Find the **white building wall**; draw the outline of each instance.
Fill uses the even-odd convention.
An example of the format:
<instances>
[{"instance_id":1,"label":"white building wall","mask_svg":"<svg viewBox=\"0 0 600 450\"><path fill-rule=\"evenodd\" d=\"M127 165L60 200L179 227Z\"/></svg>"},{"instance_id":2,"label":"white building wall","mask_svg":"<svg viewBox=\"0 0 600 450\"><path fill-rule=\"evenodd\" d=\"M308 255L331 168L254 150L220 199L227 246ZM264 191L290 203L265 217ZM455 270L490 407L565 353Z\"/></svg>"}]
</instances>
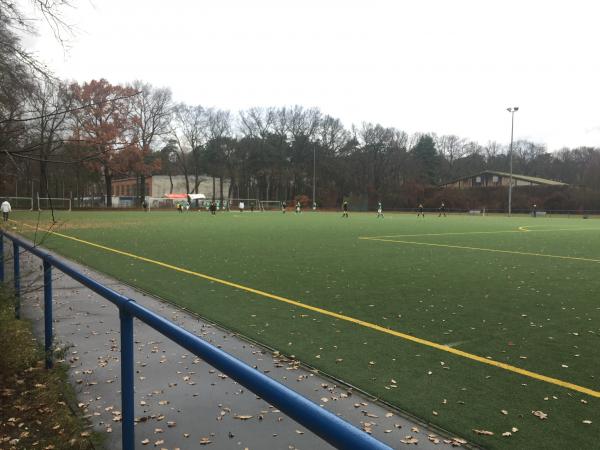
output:
<instances>
[{"instance_id":1,"label":"white building wall","mask_svg":"<svg viewBox=\"0 0 600 450\"><path fill-rule=\"evenodd\" d=\"M163 197L164 195L172 193L177 194L182 194L189 193L186 188L185 177L184 175L171 176L173 188L171 192L171 181L168 175L156 175L152 177L152 197ZM213 198L213 186L212 177L203 175L199 177L200 183L198 187L198 193L204 194L208 199ZM230 181L229 179L223 179L223 197L227 199ZM214 198L220 198L220 189L219 178L215 178L215 187ZM188 177L191 191L193 192L195 179L193 175Z\"/></svg>"}]
</instances>

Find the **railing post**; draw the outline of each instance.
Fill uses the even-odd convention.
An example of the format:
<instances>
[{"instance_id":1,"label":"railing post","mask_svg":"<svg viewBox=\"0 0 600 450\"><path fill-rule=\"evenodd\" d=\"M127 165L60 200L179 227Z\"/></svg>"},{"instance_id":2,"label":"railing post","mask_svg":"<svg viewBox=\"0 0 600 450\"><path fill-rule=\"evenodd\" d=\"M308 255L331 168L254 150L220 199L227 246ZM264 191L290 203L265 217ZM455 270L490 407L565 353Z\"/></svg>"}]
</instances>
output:
<instances>
[{"instance_id":1,"label":"railing post","mask_svg":"<svg viewBox=\"0 0 600 450\"><path fill-rule=\"evenodd\" d=\"M20 275L19 252L19 246L17 242L13 240L13 253L14 267L13 274L14 278L15 308L15 318L20 319Z\"/></svg>"},{"instance_id":2,"label":"railing post","mask_svg":"<svg viewBox=\"0 0 600 450\"><path fill-rule=\"evenodd\" d=\"M45 358L46 368L49 369L53 367L52 349L53 345L53 322L52 299L52 267L50 263L45 260L43 261L44 281L44 322L45 328Z\"/></svg>"},{"instance_id":3,"label":"railing post","mask_svg":"<svg viewBox=\"0 0 600 450\"><path fill-rule=\"evenodd\" d=\"M0 231L0 283L4 283L4 233Z\"/></svg>"},{"instance_id":4,"label":"railing post","mask_svg":"<svg viewBox=\"0 0 600 450\"><path fill-rule=\"evenodd\" d=\"M121 366L121 385L122 407L122 450L134 450L135 446L134 421L134 370L133 361L134 357L133 350L133 316L127 311L122 308L119 309L120 321Z\"/></svg>"}]
</instances>

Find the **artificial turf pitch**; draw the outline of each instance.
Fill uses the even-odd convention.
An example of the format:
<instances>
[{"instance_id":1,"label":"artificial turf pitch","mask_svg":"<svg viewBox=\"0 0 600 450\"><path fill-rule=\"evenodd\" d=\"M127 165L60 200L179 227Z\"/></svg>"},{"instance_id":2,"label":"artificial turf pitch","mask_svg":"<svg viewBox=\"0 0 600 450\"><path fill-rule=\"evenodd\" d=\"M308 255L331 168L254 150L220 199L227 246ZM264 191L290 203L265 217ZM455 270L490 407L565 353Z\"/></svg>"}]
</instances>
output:
<instances>
[{"instance_id":1,"label":"artificial turf pitch","mask_svg":"<svg viewBox=\"0 0 600 450\"><path fill-rule=\"evenodd\" d=\"M599 448L600 427L600 385L600 221L564 218L429 216L390 214L379 220L372 214L352 214L348 220L335 213L222 213L212 216L205 212L74 212L59 214L56 232L216 278L210 280L51 234L37 232L46 247L187 308L230 329L294 357L366 391L418 417L488 448ZM590 394L500 368L349 321L344 316L389 329L591 390ZM48 214L15 212L16 227L30 239L34 234L22 224L48 226ZM336 317L222 283L219 279L341 315Z\"/></svg>"}]
</instances>

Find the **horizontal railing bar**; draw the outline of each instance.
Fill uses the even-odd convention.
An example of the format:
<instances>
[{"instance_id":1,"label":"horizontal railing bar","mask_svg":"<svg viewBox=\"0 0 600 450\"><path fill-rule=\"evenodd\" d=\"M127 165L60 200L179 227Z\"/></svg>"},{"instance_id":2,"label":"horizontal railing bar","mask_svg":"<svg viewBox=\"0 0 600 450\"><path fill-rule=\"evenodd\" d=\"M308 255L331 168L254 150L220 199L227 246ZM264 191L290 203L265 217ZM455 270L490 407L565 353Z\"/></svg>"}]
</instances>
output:
<instances>
[{"instance_id":1,"label":"horizontal railing bar","mask_svg":"<svg viewBox=\"0 0 600 450\"><path fill-rule=\"evenodd\" d=\"M33 254L48 262L55 267L90 289L119 307L132 300L125 296L101 284L89 277L83 274L57 258L51 254L30 243L15 236L10 233L4 232L5 236Z\"/></svg>"},{"instance_id":2,"label":"horizontal railing bar","mask_svg":"<svg viewBox=\"0 0 600 450\"><path fill-rule=\"evenodd\" d=\"M131 302L124 306L133 315L175 342L201 358L206 362L261 397L270 404L275 406L287 415L338 448L356 449L387 448L364 432L281 384L225 352L217 348L135 302Z\"/></svg>"},{"instance_id":3,"label":"horizontal railing bar","mask_svg":"<svg viewBox=\"0 0 600 450\"><path fill-rule=\"evenodd\" d=\"M141 305L129 298L101 284L43 250L9 233L4 233L6 237L21 246L121 308L189 351L251 391L335 447L342 449L386 449L390 448L353 425L285 386L241 361Z\"/></svg>"}]
</instances>

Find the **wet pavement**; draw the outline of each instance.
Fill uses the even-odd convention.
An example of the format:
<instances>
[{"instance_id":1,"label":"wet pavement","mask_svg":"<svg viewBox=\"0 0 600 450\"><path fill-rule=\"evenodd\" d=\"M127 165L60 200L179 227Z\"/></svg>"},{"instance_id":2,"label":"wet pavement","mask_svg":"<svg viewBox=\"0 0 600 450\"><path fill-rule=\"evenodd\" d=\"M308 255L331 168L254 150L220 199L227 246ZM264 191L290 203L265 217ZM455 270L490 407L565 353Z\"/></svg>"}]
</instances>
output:
<instances>
[{"instance_id":1,"label":"wet pavement","mask_svg":"<svg viewBox=\"0 0 600 450\"><path fill-rule=\"evenodd\" d=\"M237 383L141 322L134 320L136 449L152 448L173 450L202 448L225 449L329 449L330 445ZM292 360L254 344L165 302L147 295L78 264L69 262L84 273L172 321L343 418L393 448L414 447L424 449L439 449L460 446L466 443L458 438L443 436L403 417L401 413L385 406L343 384L322 376ZM53 275L54 328L56 345L64 350L64 360L71 368L69 376L77 392L79 407L90 419L96 429L107 433L106 449L121 449L120 361L118 309L110 303L55 269ZM22 316L33 321L36 334L43 342L43 301L41 260L25 252L21 257L22 290ZM6 263L7 280L12 278L11 264Z\"/></svg>"}]
</instances>

